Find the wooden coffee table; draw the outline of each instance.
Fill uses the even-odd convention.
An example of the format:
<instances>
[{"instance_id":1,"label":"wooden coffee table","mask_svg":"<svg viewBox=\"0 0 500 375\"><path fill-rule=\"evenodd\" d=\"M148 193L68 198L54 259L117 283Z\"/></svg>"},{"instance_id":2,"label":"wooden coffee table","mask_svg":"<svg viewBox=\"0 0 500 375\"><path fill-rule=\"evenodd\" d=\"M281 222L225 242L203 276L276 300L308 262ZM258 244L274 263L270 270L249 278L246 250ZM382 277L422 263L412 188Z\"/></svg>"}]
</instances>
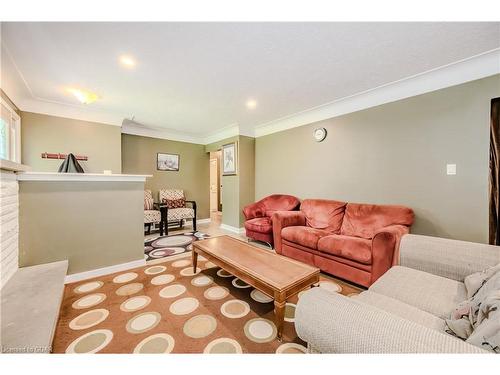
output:
<instances>
[{"instance_id":1,"label":"wooden coffee table","mask_svg":"<svg viewBox=\"0 0 500 375\"><path fill-rule=\"evenodd\" d=\"M196 273L198 253L218 266L274 299L276 322L278 333L278 339L281 340L284 320L285 305L287 300L301 291L310 287L319 281L319 269L297 261L254 246L229 236L220 236L194 242L192 254L193 269Z\"/></svg>"}]
</instances>

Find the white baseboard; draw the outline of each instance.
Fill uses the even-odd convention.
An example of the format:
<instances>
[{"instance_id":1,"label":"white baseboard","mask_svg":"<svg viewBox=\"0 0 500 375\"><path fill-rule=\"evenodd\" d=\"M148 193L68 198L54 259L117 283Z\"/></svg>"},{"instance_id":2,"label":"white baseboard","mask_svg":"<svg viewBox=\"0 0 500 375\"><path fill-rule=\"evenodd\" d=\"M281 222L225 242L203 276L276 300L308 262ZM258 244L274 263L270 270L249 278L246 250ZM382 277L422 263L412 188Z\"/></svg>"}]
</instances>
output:
<instances>
[{"instance_id":1,"label":"white baseboard","mask_svg":"<svg viewBox=\"0 0 500 375\"><path fill-rule=\"evenodd\" d=\"M222 223L220 225L220 229L226 230L237 234L244 234L245 232L245 228L239 228L235 227Z\"/></svg>"},{"instance_id":2,"label":"white baseboard","mask_svg":"<svg viewBox=\"0 0 500 375\"><path fill-rule=\"evenodd\" d=\"M134 261L129 262L106 267L96 269L79 273L72 274L65 276L65 284L76 282L92 278L106 275L134 268L140 267L146 265L146 259L139 259Z\"/></svg>"},{"instance_id":3,"label":"white baseboard","mask_svg":"<svg viewBox=\"0 0 500 375\"><path fill-rule=\"evenodd\" d=\"M197 219L196 221L197 225L202 224L206 224L211 222L211 220L210 218L206 218L204 219ZM186 220L184 224L184 227L192 227L192 222L189 218L189 220ZM175 229L175 227L172 228Z\"/></svg>"},{"instance_id":4,"label":"white baseboard","mask_svg":"<svg viewBox=\"0 0 500 375\"><path fill-rule=\"evenodd\" d=\"M207 218L203 219L197 219L197 224L204 224L211 223L211 218Z\"/></svg>"}]
</instances>

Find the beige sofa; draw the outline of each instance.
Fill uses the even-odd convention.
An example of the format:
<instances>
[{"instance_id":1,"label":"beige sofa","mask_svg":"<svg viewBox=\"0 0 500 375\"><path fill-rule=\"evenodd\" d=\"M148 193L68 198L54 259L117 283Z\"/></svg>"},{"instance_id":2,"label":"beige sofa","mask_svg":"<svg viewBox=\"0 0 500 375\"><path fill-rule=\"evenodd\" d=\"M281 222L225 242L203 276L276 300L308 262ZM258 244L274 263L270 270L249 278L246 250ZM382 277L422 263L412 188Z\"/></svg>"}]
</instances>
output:
<instances>
[{"instance_id":1,"label":"beige sofa","mask_svg":"<svg viewBox=\"0 0 500 375\"><path fill-rule=\"evenodd\" d=\"M354 297L349 298L340 294L326 291L321 288L314 288L303 294L297 305L295 320L296 330L300 338L307 342L311 352L334 353L488 353L488 352L452 336L445 332L445 319L449 317L452 310L460 302L466 299L466 291L463 282L465 276L500 263L500 247L447 239L408 234L402 237L400 248L400 265L393 267L372 285L369 289Z\"/></svg>"}]
</instances>

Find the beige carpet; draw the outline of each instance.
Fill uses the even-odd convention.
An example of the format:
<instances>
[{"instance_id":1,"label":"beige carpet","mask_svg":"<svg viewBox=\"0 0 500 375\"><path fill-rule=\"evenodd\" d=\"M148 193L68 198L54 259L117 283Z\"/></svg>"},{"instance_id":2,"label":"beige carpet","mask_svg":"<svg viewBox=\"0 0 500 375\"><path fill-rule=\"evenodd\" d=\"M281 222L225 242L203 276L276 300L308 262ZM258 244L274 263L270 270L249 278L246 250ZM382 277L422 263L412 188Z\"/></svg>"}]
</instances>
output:
<instances>
[{"instance_id":1,"label":"beige carpet","mask_svg":"<svg viewBox=\"0 0 500 375\"><path fill-rule=\"evenodd\" d=\"M72 284L66 286L60 315L53 343L53 352L58 353L255 353L300 353L305 351L304 343L297 337L294 327L294 317L296 298L287 303L283 342L276 340L276 328L274 321L273 303L268 297L201 257L198 272L193 275L190 254L185 257ZM340 281L322 277L319 286L348 295L360 292L356 288Z\"/></svg>"}]
</instances>

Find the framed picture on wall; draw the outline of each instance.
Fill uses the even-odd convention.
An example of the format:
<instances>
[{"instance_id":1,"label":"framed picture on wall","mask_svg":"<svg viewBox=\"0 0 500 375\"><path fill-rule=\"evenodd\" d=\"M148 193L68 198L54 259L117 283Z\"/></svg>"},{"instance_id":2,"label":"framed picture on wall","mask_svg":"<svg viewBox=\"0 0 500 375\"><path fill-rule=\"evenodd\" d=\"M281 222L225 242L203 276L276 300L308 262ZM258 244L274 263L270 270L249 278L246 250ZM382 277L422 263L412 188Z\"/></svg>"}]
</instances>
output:
<instances>
[{"instance_id":1,"label":"framed picture on wall","mask_svg":"<svg viewBox=\"0 0 500 375\"><path fill-rule=\"evenodd\" d=\"M222 155L223 175L237 175L237 149L236 142L232 143L228 144L222 146Z\"/></svg>"},{"instance_id":2,"label":"framed picture on wall","mask_svg":"<svg viewBox=\"0 0 500 375\"><path fill-rule=\"evenodd\" d=\"M162 171L179 171L179 155L177 154L157 153L157 170Z\"/></svg>"}]
</instances>

